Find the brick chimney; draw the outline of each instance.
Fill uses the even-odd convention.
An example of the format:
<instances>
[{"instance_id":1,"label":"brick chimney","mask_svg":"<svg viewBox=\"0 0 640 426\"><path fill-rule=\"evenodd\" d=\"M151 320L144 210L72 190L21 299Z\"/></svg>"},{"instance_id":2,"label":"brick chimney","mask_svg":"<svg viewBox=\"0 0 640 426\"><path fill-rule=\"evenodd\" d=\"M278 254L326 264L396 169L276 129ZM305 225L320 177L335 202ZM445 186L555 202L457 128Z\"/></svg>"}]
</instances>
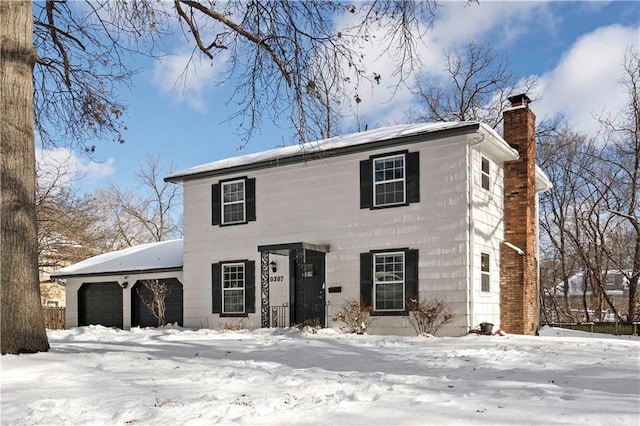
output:
<instances>
[{"instance_id":1,"label":"brick chimney","mask_svg":"<svg viewBox=\"0 0 640 426\"><path fill-rule=\"evenodd\" d=\"M519 159L505 163L504 180L504 242L501 246L500 261L500 294L501 326L507 333L522 334L536 334L538 329L538 289L536 239L537 228L536 205L536 173L535 116L529 107L530 99L524 94L509 97L511 107L503 112L504 138L519 154Z\"/></svg>"}]
</instances>

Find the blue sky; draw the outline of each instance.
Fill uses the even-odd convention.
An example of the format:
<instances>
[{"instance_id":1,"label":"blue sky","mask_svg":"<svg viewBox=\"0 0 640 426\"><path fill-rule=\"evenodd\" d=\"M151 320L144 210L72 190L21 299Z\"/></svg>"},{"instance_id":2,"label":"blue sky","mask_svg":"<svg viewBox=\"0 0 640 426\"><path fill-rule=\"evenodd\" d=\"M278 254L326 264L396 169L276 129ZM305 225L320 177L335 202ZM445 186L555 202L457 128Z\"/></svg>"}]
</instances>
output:
<instances>
[{"instance_id":1,"label":"blue sky","mask_svg":"<svg viewBox=\"0 0 640 426\"><path fill-rule=\"evenodd\" d=\"M632 45L637 49L640 42L640 2L613 1L609 2L576 1L556 2L492 1L483 0L466 8L464 2L446 1L438 11L428 44L423 50L424 75L434 77L442 76L442 51L461 47L469 40L486 41L492 44L497 53L508 55L511 70L522 78L537 76L539 83L536 95L540 98L532 107L539 119L562 111L574 126L586 132L596 132L592 116L604 110L615 109L624 99L616 83L620 75L620 65L625 48ZM127 103L125 144L118 144L108 141L97 141L94 162L81 153L71 153L70 168L86 173L83 189L90 191L113 183L124 188L133 188L136 169L146 153L160 156L161 163L177 171L207 162L295 143L285 120L276 124L265 118L263 129L242 150L243 141L236 133L236 123L225 122L235 108L227 103L232 87L216 85L216 77L225 64L203 61L192 67L184 85L176 82L192 46L182 37L176 37L169 46L169 54L160 63L147 60L134 64L144 70L135 79L131 88L122 87L118 95ZM406 122L408 110L417 108L417 100L407 91L401 91L391 100L389 88L382 84L374 89L359 92L364 101L358 107L359 119L371 128ZM41 153L43 159L70 155L62 148ZM393 59L382 57L375 64L383 71ZM355 120L352 116L341 126L347 130L353 130Z\"/></svg>"}]
</instances>

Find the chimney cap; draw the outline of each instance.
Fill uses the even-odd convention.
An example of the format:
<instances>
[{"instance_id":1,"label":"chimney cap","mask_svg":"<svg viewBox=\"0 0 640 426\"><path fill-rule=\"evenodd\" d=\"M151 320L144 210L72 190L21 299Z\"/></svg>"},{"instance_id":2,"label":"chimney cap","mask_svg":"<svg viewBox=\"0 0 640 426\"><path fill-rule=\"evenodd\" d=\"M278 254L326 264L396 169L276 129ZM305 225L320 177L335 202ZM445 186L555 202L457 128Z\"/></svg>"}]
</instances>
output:
<instances>
[{"instance_id":1,"label":"chimney cap","mask_svg":"<svg viewBox=\"0 0 640 426\"><path fill-rule=\"evenodd\" d=\"M525 106L532 102L531 101L531 100L526 94L522 93L523 94L520 94L508 97L508 101L511 103L511 107L521 106Z\"/></svg>"}]
</instances>

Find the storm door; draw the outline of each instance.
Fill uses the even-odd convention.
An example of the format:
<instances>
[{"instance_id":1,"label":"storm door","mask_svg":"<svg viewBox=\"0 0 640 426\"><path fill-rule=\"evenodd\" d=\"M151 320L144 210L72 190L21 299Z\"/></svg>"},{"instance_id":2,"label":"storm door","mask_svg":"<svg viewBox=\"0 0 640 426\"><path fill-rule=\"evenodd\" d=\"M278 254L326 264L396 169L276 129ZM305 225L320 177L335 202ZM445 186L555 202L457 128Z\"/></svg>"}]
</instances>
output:
<instances>
[{"instance_id":1,"label":"storm door","mask_svg":"<svg viewBox=\"0 0 640 426\"><path fill-rule=\"evenodd\" d=\"M292 277L294 277L293 284L292 298L291 305L295 306L293 324L308 324L318 325L321 327L326 327L325 312L325 253L309 250L299 249L294 251L293 272Z\"/></svg>"}]
</instances>

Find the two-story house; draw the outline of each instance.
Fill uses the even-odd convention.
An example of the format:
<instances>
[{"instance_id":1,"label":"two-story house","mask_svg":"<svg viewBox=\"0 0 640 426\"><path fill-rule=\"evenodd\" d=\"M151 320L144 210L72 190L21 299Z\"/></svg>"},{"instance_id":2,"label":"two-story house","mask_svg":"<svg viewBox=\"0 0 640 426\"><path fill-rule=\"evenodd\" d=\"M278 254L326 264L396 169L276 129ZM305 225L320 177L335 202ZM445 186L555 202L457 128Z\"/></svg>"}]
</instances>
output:
<instances>
[{"instance_id":1,"label":"two-story house","mask_svg":"<svg viewBox=\"0 0 640 426\"><path fill-rule=\"evenodd\" d=\"M537 194L550 188L550 182L535 164L535 119L525 95L511 97L512 106L504 114L504 138L480 122L453 122L394 126L212 162L171 174L166 180L184 186L183 325L189 327L257 327L282 326L314 322L327 327L341 326L334 318L347 299L371 306L373 320L367 332L379 334L410 334L414 332L408 321L407 300L437 296L450 306L455 318L439 334L459 337L483 322L493 323L512 333L535 334L538 322L537 236ZM67 275L67 287L82 285Z\"/></svg>"},{"instance_id":2,"label":"two-story house","mask_svg":"<svg viewBox=\"0 0 640 426\"><path fill-rule=\"evenodd\" d=\"M525 96L513 97L513 107L505 112L505 140L484 124L469 122L403 125L347 135L300 146L293 146L209 163L172 174L166 180L184 185L184 325L217 327L236 322L248 327L270 327L274 312L284 308L285 325L316 321L323 326L336 326L333 318L346 300L356 299L372 307L374 318L369 332L403 334L413 332L407 321L407 298L436 295L450 305L456 317L443 334L462 335L483 321L506 325L501 317L501 292L511 299L502 301L503 306L513 304L513 332L534 333L537 322L537 193L550 187L547 179L535 165L534 119Z\"/></svg>"}]
</instances>

